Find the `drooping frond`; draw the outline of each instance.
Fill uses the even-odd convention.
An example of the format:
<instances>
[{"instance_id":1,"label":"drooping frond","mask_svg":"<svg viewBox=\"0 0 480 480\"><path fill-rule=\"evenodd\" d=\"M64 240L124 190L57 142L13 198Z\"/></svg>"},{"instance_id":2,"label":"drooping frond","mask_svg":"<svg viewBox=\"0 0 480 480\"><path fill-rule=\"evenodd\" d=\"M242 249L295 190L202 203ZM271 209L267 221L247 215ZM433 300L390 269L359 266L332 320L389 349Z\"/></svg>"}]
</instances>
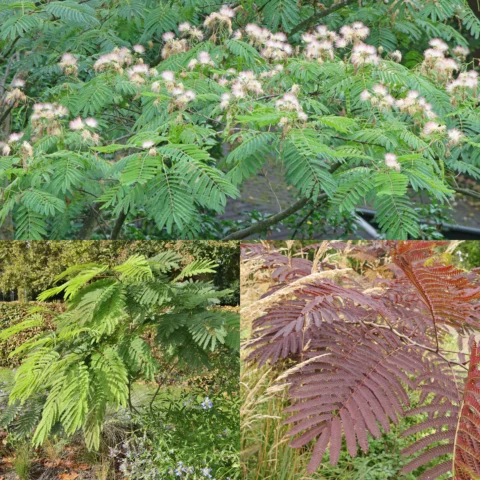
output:
<instances>
[{"instance_id":1,"label":"drooping frond","mask_svg":"<svg viewBox=\"0 0 480 480\"><path fill-rule=\"evenodd\" d=\"M434 248L437 244L433 242L412 242L398 242L393 253L393 261L402 270L423 300L429 311L434 325L441 324L453 325L458 327L469 326L476 328L480 327L480 317L472 301L480 297L480 288L468 279L465 272L434 257Z\"/></svg>"}]
</instances>

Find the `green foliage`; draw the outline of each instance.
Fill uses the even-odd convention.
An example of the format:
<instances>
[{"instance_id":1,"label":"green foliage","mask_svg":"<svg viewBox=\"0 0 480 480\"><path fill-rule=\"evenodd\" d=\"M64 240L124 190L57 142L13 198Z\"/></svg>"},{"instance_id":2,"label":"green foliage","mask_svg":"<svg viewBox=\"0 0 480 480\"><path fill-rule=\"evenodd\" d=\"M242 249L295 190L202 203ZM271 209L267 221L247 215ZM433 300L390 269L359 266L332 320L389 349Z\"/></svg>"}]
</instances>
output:
<instances>
[{"instance_id":1,"label":"green foliage","mask_svg":"<svg viewBox=\"0 0 480 480\"><path fill-rule=\"evenodd\" d=\"M82 429L88 449L98 449L106 415L108 409L126 408L130 401L130 385L138 379L152 381L161 370L154 351L160 350L164 359L173 364L184 364L193 367L209 364L207 351L215 351L220 344L235 354L239 349L239 320L237 314L212 309L228 291L217 291L211 283L191 278L212 272L213 263L209 261L192 260L178 273L178 262L182 259L177 253L164 251L155 257L148 258L139 254L130 257L117 265L84 264L71 267L57 277L63 284L45 291L39 297L44 300L63 293L68 309L54 319L55 331L39 333L14 353L22 358L9 397L9 404L25 406L27 414L34 420L35 429L32 440L33 445L41 445L54 429L60 428L69 436ZM35 318L1 331L1 341L13 337L22 329L38 324L41 318L38 313ZM40 419L35 415L34 402L40 403ZM145 342L145 335L152 335L152 342Z\"/></svg>"},{"instance_id":2,"label":"green foliage","mask_svg":"<svg viewBox=\"0 0 480 480\"><path fill-rule=\"evenodd\" d=\"M51 331L53 327L52 319L57 315L63 312L66 308L60 303L49 303L31 302L27 303L13 302L0 302L0 334L2 337L6 336L6 332L18 330L21 333L16 333L13 338L9 338L8 342L2 344L0 352L0 367L6 367L10 368L18 366L19 362L19 358L10 356L12 352L43 331ZM26 329L20 327L31 322L31 326ZM41 314L43 318L42 322L38 321ZM41 313L31 313L36 311Z\"/></svg>"},{"instance_id":3,"label":"green foliage","mask_svg":"<svg viewBox=\"0 0 480 480\"><path fill-rule=\"evenodd\" d=\"M217 264L216 272L202 274L203 279L212 281L220 289L231 288L232 283L237 282L237 289L229 296L222 297L222 304L235 305L239 303L238 271L239 253L238 243L233 241L228 242L206 241L185 242L143 241L51 241L33 242L16 241L12 242L0 242L0 291L5 299L10 298L10 292L16 293L15 299L30 301L39 293L54 286L56 277L71 265L92 263L105 264L115 264L130 256L139 255L156 258L155 267L158 271L165 273L174 270L179 273L186 264L197 258Z\"/></svg>"},{"instance_id":4,"label":"green foliage","mask_svg":"<svg viewBox=\"0 0 480 480\"><path fill-rule=\"evenodd\" d=\"M446 204L452 201L457 177L461 173L478 180L480 175L478 98L472 86L453 94L449 89L450 82L471 68L471 60L455 53L455 46L477 48L480 35L480 22L465 0L366 1L328 2L320 8L304 0L264 0L243 2L231 12L202 0L116 2L112 0L79 1L13 2L0 2L0 73L7 79L0 115L8 119L0 160L0 224L18 239L116 237L121 234L146 238L214 238L229 232L211 229L212 219L223 213L228 199L239 196L243 180L257 174L272 157L285 173L285 180L298 197L327 197L327 210L352 217L360 203L379 204L376 221L388 238L419 237L419 229L414 223L418 193ZM331 30L326 37L319 33L318 41L333 40L333 32L362 21L370 33L354 40L356 47L364 42L376 48L376 60L364 63L352 56L352 41L324 55L312 52L303 33L319 25ZM452 71L441 72L422 57L433 37L448 42L446 55L458 62ZM399 104L413 90L431 106L430 112L400 110ZM385 85L393 102L360 102L361 91L372 92L375 85ZM407 212L406 219L386 217L386 205L398 205L395 215ZM387 154L397 155L401 173L384 163ZM446 129L427 134L423 128L430 119ZM462 129L462 141L451 142L446 130ZM252 33L252 22L265 29L261 35ZM359 167L374 173L362 178L356 175ZM179 31L179 25L186 22L197 30ZM11 140L10 132L23 132L22 139ZM413 153L416 160L400 160ZM324 220L336 223L333 213ZM297 99L291 105L285 93Z\"/></svg>"}]
</instances>

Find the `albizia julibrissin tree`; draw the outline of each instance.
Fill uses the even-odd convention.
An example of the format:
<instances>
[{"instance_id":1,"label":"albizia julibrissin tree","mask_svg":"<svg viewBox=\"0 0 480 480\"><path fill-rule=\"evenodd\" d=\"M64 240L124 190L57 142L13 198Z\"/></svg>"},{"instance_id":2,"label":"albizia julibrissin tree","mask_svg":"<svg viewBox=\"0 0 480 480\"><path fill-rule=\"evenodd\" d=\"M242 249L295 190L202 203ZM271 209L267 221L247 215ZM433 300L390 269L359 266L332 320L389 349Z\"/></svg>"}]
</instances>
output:
<instances>
[{"instance_id":1,"label":"albizia julibrissin tree","mask_svg":"<svg viewBox=\"0 0 480 480\"><path fill-rule=\"evenodd\" d=\"M476 271L463 271L448 263L449 256L441 243L399 241L354 246L335 241L306 247L299 259L258 245L243 245L243 262L254 260L257 268L272 269L273 287L259 300L244 309L242 319L253 319L252 338L245 347L250 351L246 361L261 363L270 362L282 373L277 382L287 387L291 404L287 409L292 447L303 447L312 442L311 459L308 469L311 474L318 468L328 448L331 465L337 464L344 439L349 454L354 457L359 449L368 452L370 436L379 437L402 417L411 416L413 425L401 434L405 437L413 436L411 445L402 452L406 456L414 455L400 473L414 472L421 466L424 470L416 479L433 479L449 473L457 480L480 479L480 346L477 341L480 330L480 279ZM445 346L453 334L461 339L458 353ZM305 256L310 249L316 249L313 263ZM410 395L414 391L419 399L412 407Z\"/></svg>"},{"instance_id":2,"label":"albizia julibrissin tree","mask_svg":"<svg viewBox=\"0 0 480 480\"><path fill-rule=\"evenodd\" d=\"M126 222L141 221L146 233L184 238L205 235L210 228L207 219L223 211L228 198L238 196L241 182L260 171L269 157L276 160L299 199L287 211L291 214L309 202L332 214L352 215L359 204L367 200L377 210L376 221L389 238L419 237L419 219L414 200L421 193L445 204L452 200L459 172L478 179L480 158L478 77L468 58L469 35L480 35L479 22L464 1L365 2L339 1L318 12L296 2L214 8L201 4L194 14L187 3L160 4L156 9L141 1L133 4L65 1L35 4L23 1L3 4L0 13L4 57L0 59L7 83L3 95L0 119L12 119L0 149L1 221L5 232L27 239L104 235L116 238ZM421 46L421 53L411 49L412 41ZM285 211L270 223L286 216Z\"/></svg>"}]
</instances>

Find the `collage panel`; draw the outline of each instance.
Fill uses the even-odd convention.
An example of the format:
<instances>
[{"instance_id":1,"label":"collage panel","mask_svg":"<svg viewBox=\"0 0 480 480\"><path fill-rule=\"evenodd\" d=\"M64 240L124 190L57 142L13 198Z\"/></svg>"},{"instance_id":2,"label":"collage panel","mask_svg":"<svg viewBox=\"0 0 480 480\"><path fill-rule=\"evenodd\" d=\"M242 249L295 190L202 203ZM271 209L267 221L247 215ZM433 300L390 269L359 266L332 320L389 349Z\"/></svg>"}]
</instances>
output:
<instances>
[{"instance_id":1,"label":"collage panel","mask_svg":"<svg viewBox=\"0 0 480 480\"><path fill-rule=\"evenodd\" d=\"M34 242L0 242L0 479L7 480L21 479L106 480L112 479L149 480L182 478L240 480L239 459L239 370L240 364L239 297L239 250L237 242L200 242L48 241Z\"/></svg>"},{"instance_id":2,"label":"collage panel","mask_svg":"<svg viewBox=\"0 0 480 480\"><path fill-rule=\"evenodd\" d=\"M79 239L291 239L440 239L479 239L480 120L478 74L480 51L480 10L477 0L328 0L318 3L307 0L246 0L213 3L208 0L41 0L0 0L0 240Z\"/></svg>"},{"instance_id":3,"label":"collage panel","mask_svg":"<svg viewBox=\"0 0 480 480\"><path fill-rule=\"evenodd\" d=\"M245 479L332 480L369 479L478 479L480 470L480 321L480 242L385 241L323 242L279 241L243 244L241 266L242 349L241 390L242 404L241 419L242 463Z\"/></svg>"}]
</instances>

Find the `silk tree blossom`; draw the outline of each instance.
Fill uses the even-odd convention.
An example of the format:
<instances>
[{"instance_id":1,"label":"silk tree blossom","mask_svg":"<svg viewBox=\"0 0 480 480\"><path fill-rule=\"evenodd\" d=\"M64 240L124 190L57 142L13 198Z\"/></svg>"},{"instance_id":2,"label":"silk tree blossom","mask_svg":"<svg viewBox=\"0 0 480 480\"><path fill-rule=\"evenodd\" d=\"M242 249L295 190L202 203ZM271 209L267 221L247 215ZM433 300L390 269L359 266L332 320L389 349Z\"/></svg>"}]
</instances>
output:
<instances>
[{"instance_id":1,"label":"silk tree blossom","mask_svg":"<svg viewBox=\"0 0 480 480\"><path fill-rule=\"evenodd\" d=\"M144 46L139 44L134 44L132 48L134 52L140 54L144 54L145 52L145 48Z\"/></svg>"},{"instance_id":2,"label":"silk tree blossom","mask_svg":"<svg viewBox=\"0 0 480 480\"><path fill-rule=\"evenodd\" d=\"M175 40L175 33L170 31L171 32L165 32L162 36L162 40L165 42L170 42L174 40Z\"/></svg>"},{"instance_id":3,"label":"silk tree blossom","mask_svg":"<svg viewBox=\"0 0 480 480\"><path fill-rule=\"evenodd\" d=\"M206 17L204 23L204 27L210 30L215 34L225 30L230 34L232 34L232 20L235 16L235 10L229 7L224 5L218 12L214 12Z\"/></svg>"},{"instance_id":4,"label":"silk tree blossom","mask_svg":"<svg viewBox=\"0 0 480 480\"><path fill-rule=\"evenodd\" d=\"M62 55L61 60L59 63L59 66L62 70L65 75L71 75L76 76L78 72L77 59L73 54L67 52Z\"/></svg>"},{"instance_id":5,"label":"silk tree blossom","mask_svg":"<svg viewBox=\"0 0 480 480\"><path fill-rule=\"evenodd\" d=\"M11 152L11 148L8 144L4 142L0 142L0 146L1 154L4 156L9 156Z\"/></svg>"},{"instance_id":6,"label":"silk tree blossom","mask_svg":"<svg viewBox=\"0 0 480 480\"><path fill-rule=\"evenodd\" d=\"M459 45L460 46L456 46L452 51L452 54L457 58L458 58L460 62L465 62L470 52L471 51L467 48Z\"/></svg>"},{"instance_id":7,"label":"silk tree blossom","mask_svg":"<svg viewBox=\"0 0 480 480\"><path fill-rule=\"evenodd\" d=\"M226 110L228 107L230 103L232 96L232 95L228 93L225 93L221 95L221 103L219 104L219 108L222 110Z\"/></svg>"},{"instance_id":8,"label":"silk tree blossom","mask_svg":"<svg viewBox=\"0 0 480 480\"><path fill-rule=\"evenodd\" d=\"M478 85L478 73L473 70L469 71L460 73L458 77L447 85L446 89L448 93L456 94L458 93L463 94L470 90L477 91Z\"/></svg>"},{"instance_id":9,"label":"silk tree blossom","mask_svg":"<svg viewBox=\"0 0 480 480\"><path fill-rule=\"evenodd\" d=\"M94 118L90 117L85 119L85 124L89 127L94 129L98 127L98 121Z\"/></svg>"},{"instance_id":10,"label":"silk tree blossom","mask_svg":"<svg viewBox=\"0 0 480 480\"><path fill-rule=\"evenodd\" d=\"M392 51L389 55L392 60L397 63L400 63L402 59L402 53L398 50Z\"/></svg>"},{"instance_id":11,"label":"silk tree blossom","mask_svg":"<svg viewBox=\"0 0 480 480\"><path fill-rule=\"evenodd\" d=\"M334 48L332 42L327 40L321 41L315 41L308 42L304 52L306 58L313 59L317 59L321 64L325 61L334 59Z\"/></svg>"},{"instance_id":12,"label":"silk tree blossom","mask_svg":"<svg viewBox=\"0 0 480 480\"><path fill-rule=\"evenodd\" d=\"M372 96L371 94L368 90L364 90L360 95L360 100L363 102L371 101L370 100Z\"/></svg>"},{"instance_id":13,"label":"silk tree blossom","mask_svg":"<svg viewBox=\"0 0 480 480\"><path fill-rule=\"evenodd\" d=\"M178 31L181 33L188 33L191 29L192 27L190 23L188 22L184 22L178 25Z\"/></svg>"},{"instance_id":14,"label":"silk tree blossom","mask_svg":"<svg viewBox=\"0 0 480 480\"><path fill-rule=\"evenodd\" d=\"M12 88L24 88L26 84L26 83L23 79L19 78L15 78L10 84Z\"/></svg>"},{"instance_id":15,"label":"silk tree blossom","mask_svg":"<svg viewBox=\"0 0 480 480\"><path fill-rule=\"evenodd\" d=\"M380 62L380 58L377 53L377 49L373 46L362 43L359 43L353 46L352 53L350 60L352 64L356 67L369 64L376 65Z\"/></svg>"},{"instance_id":16,"label":"silk tree blossom","mask_svg":"<svg viewBox=\"0 0 480 480\"><path fill-rule=\"evenodd\" d=\"M93 67L96 72L100 72L108 70L112 70L118 73L123 73L123 67L131 65L133 62L133 57L130 51L125 47L120 48L116 48L111 52L107 54L102 55L98 58Z\"/></svg>"},{"instance_id":17,"label":"silk tree blossom","mask_svg":"<svg viewBox=\"0 0 480 480\"><path fill-rule=\"evenodd\" d=\"M395 104L395 100L386 87L382 84L377 84L372 87L373 95L367 90L364 90L360 95L360 100L364 102L368 101L373 106L384 109L390 109Z\"/></svg>"},{"instance_id":18,"label":"silk tree blossom","mask_svg":"<svg viewBox=\"0 0 480 480\"><path fill-rule=\"evenodd\" d=\"M168 34L164 34L162 37L166 43L162 49L161 54L162 58L166 59L175 54L185 52L189 50L188 40L184 38L180 39L175 39L175 34L172 32L167 32ZM164 39L167 38L167 40Z\"/></svg>"},{"instance_id":19,"label":"silk tree blossom","mask_svg":"<svg viewBox=\"0 0 480 480\"><path fill-rule=\"evenodd\" d=\"M428 119L432 119L437 117L436 113L434 112L431 104L427 102L425 98L419 96L419 91L412 90L408 92L406 97L402 99L398 99L395 104L398 109L402 112L406 113L412 116L420 114Z\"/></svg>"},{"instance_id":20,"label":"silk tree blossom","mask_svg":"<svg viewBox=\"0 0 480 480\"><path fill-rule=\"evenodd\" d=\"M446 131L446 127L445 125L441 125L436 122L431 121L426 123L423 129L423 134L427 136L429 136L436 133L441 134L442 134Z\"/></svg>"},{"instance_id":21,"label":"silk tree blossom","mask_svg":"<svg viewBox=\"0 0 480 480\"><path fill-rule=\"evenodd\" d=\"M454 128L447 131L447 134L450 141L449 144L451 146L460 144L466 137L465 136L460 130Z\"/></svg>"},{"instance_id":22,"label":"silk tree blossom","mask_svg":"<svg viewBox=\"0 0 480 480\"><path fill-rule=\"evenodd\" d=\"M207 65L214 65L214 64L211 59L209 52L205 51L201 51L198 55L198 60L200 64Z\"/></svg>"},{"instance_id":23,"label":"silk tree blossom","mask_svg":"<svg viewBox=\"0 0 480 480\"><path fill-rule=\"evenodd\" d=\"M392 153L387 153L384 158L385 162L385 165L389 168L396 170L398 172L400 172L402 166L398 163L396 155Z\"/></svg>"},{"instance_id":24,"label":"silk tree blossom","mask_svg":"<svg viewBox=\"0 0 480 480\"><path fill-rule=\"evenodd\" d=\"M20 153L25 161L28 158L33 158L34 156L34 150L32 146L29 142L25 141L24 141L20 149Z\"/></svg>"},{"instance_id":25,"label":"silk tree blossom","mask_svg":"<svg viewBox=\"0 0 480 480\"><path fill-rule=\"evenodd\" d=\"M151 140L147 140L142 143L142 148L145 149L149 149L155 145L155 142Z\"/></svg>"},{"instance_id":26,"label":"silk tree blossom","mask_svg":"<svg viewBox=\"0 0 480 480\"><path fill-rule=\"evenodd\" d=\"M80 118L82 117L78 117L73 120L69 122L69 126L71 130L76 131L84 129L85 126L83 120Z\"/></svg>"},{"instance_id":27,"label":"silk tree blossom","mask_svg":"<svg viewBox=\"0 0 480 480\"><path fill-rule=\"evenodd\" d=\"M175 82L175 76L174 72L169 70L166 70L161 73L161 78L166 82Z\"/></svg>"},{"instance_id":28,"label":"silk tree blossom","mask_svg":"<svg viewBox=\"0 0 480 480\"><path fill-rule=\"evenodd\" d=\"M15 143L21 140L24 135L24 133L22 132L14 132L16 133L11 133L8 138L8 143L10 144Z\"/></svg>"},{"instance_id":29,"label":"silk tree blossom","mask_svg":"<svg viewBox=\"0 0 480 480\"><path fill-rule=\"evenodd\" d=\"M370 32L369 28L365 26L362 22L354 22L351 26L347 25L342 26L339 32L340 32L344 43L348 44L355 43L361 43L361 41L365 39L369 36Z\"/></svg>"},{"instance_id":30,"label":"silk tree blossom","mask_svg":"<svg viewBox=\"0 0 480 480\"><path fill-rule=\"evenodd\" d=\"M256 75L251 71L242 71L244 72L239 72L238 76L232 84L232 93L234 97L240 98L244 98L248 94L254 94L259 95L263 93L262 85L258 79L257 81Z\"/></svg>"},{"instance_id":31,"label":"silk tree blossom","mask_svg":"<svg viewBox=\"0 0 480 480\"><path fill-rule=\"evenodd\" d=\"M13 88L13 89L7 92L4 98L4 103L8 105L14 106L18 106L18 104L27 102L27 97L23 91L19 88Z\"/></svg>"},{"instance_id":32,"label":"silk tree blossom","mask_svg":"<svg viewBox=\"0 0 480 480\"><path fill-rule=\"evenodd\" d=\"M429 45L435 49L445 52L449 50L449 48L447 44L442 40L438 38L434 38L429 41Z\"/></svg>"}]
</instances>

